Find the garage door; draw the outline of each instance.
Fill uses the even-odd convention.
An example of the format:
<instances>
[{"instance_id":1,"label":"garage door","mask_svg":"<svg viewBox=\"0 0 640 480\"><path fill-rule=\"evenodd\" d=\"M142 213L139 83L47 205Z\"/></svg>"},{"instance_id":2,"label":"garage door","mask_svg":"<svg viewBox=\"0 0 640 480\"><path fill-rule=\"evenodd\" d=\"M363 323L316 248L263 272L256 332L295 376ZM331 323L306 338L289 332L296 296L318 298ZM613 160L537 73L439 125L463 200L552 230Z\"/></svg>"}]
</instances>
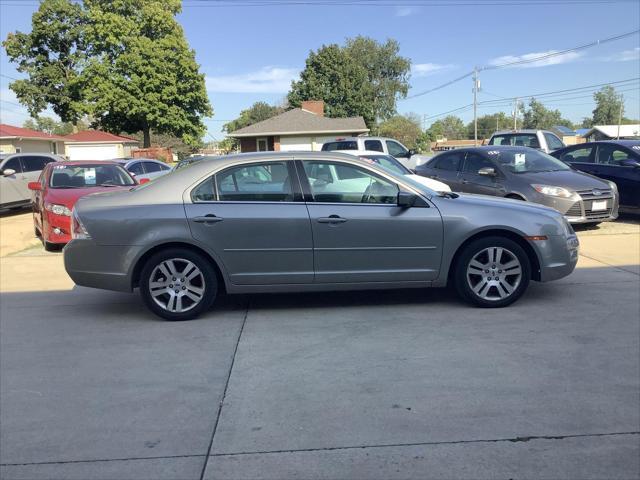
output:
<instances>
[{"instance_id":1,"label":"garage door","mask_svg":"<svg viewBox=\"0 0 640 480\"><path fill-rule=\"evenodd\" d=\"M118 157L118 145L67 145L67 154L70 160L106 160L113 159Z\"/></svg>"}]
</instances>

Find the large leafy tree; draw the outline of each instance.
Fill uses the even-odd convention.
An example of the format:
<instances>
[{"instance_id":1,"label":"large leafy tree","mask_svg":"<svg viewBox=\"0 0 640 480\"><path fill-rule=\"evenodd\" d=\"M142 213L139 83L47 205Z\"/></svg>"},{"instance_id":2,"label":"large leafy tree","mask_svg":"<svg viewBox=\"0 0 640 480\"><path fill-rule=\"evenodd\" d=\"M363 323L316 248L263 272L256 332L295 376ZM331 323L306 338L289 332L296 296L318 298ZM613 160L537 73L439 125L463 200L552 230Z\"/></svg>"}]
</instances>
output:
<instances>
[{"instance_id":1,"label":"large leafy tree","mask_svg":"<svg viewBox=\"0 0 640 480\"><path fill-rule=\"evenodd\" d=\"M85 130L88 128L88 124L84 121L80 120L73 124L69 122L60 122L50 117L42 116L38 116L27 120L22 124L24 128L45 132L54 135L67 135L79 130Z\"/></svg>"},{"instance_id":2,"label":"large leafy tree","mask_svg":"<svg viewBox=\"0 0 640 480\"><path fill-rule=\"evenodd\" d=\"M150 146L150 131L178 136L188 145L199 145L206 130L201 118L213 115L206 91L204 77L199 71L194 52L188 45L182 28L174 17L181 11L181 0L85 0L84 4L87 10L88 24L86 35L91 54L84 75L86 86L86 96L92 105L92 115L105 130L131 132L142 131L144 148Z\"/></svg>"},{"instance_id":3,"label":"large leafy tree","mask_svg":"<svg viewBox=\"0 0 640 480\"><path fill-rule=\"evenodd\" d=\"M572 122L564 118L559 110L552 110L548 109L540 102L533 98L529 101L529 108L524 110L522 128L527 129L548 129L556 125L560 125L573 128Z\"/></svg>"},{"instance_id":4,"label":"large leafy tree","mask_svg":"<svg viewBox=\"0 0 640 480\"><path fill-rule=\"evenodd\" d=\"M624 112L623 98L616 93L615 89L611 86L606 86L594 93L594 99L596 103L596 107L593 111L593 117L590 125L607 125L616 124L619 122L621 111Z\"/></svg>"},{"instance_id":5,"label":"large leafy tree","mask_svg":"<svg viewBox=\"0 0 640 480\"><path fill-rule=\"evenodd\" d=\"M397 115L390 118L381 123L378 128L378 134L382 136L394 138L402 143L409 148L415 150L425 148L421 143L424 139L420 119L416 114L410 114L406 115Z\"/></svg>"},{"instance_id":6,"label":"large leafy tree","mask_svg":"<svg viewBox=\"0 0 640 480\"><path fill-rule=\"evenodd\" d=\"M488 138L497 130L513 128L513 121L512 117L508 116L503 112L500 112L481 116L477 118L478 129L478 139ZM472 139L474 138L474 123L470 122L466 128L467 132L466 133L467 138Z\"/></svg>"},{"instance_id":7,"label":"large leafy tree","mask_svg":"<svg viewBox=\"0 0 640 480\"><path fill-rule=\"evenodd\" d=\"M458 117L453 115L449 115L444 118L436 121L432 124L428 130L429 137L432 141L436 141L439 138L443 137L449 140L457 140L465 138L466 134L466 130L464 122Z\"/></svg>"},{"instance_id":8,"label":"large leafy tree","mask_svg":"<svg viewBox=\"0 0 640 480\"><path fill-rule=\"evenodd\" d=\"M230 132L246 127L253 124L267 119L284 112L285 110L283 107L270 105L267 102L255 102L251 107L240 112L239 117L223 125L223 131Z\"/></svg>"},{"instance_id":9,"label":"large leafy tree","mask_svg":"<svg viewBox=\"0 0 640 480\"><path fill-rule=\"evenodd\" d=\"M27 107L30 114L35 117L49 106L65 122L76 123L86 112L81 74L86 60L86 47L84 36L87 17L82 5L68 0L42 0L38 10L32 15L32 29L30 33L16 32L9 34L3 44L9 59L17 64L17 70L27 75L27 78L14 81L10 85L20 102Z\"/></svg>"},{"instance_id":10,"label":"large leafy tree","mask_svg":"<svg viewBox=\"0 0 640 480\"><path fill-rule=\"evenodd\" d=\"M347 40L345 50L351 57L365 68L370 86L370 90L373 113L377 121L391 118L396 112L396 104L398 97L406 98L409 88L409 80L411 64L410 60L399 55L399 43L395 40L389 39L384 43L379 43L375 40L368 37L358 36L356 38Z\"/></svg>"}]
</instances>

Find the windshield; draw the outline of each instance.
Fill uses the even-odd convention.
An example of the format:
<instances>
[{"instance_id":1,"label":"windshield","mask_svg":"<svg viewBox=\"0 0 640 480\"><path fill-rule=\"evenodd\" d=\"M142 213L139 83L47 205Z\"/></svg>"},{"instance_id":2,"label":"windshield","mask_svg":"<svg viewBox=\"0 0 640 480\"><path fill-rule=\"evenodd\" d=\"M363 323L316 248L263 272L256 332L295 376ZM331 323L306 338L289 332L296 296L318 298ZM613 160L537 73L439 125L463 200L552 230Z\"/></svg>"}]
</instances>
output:
<instances>
[{"instance_id":1,"label":"windshield","mask_svg":"<svg viewBox=\"0 0 640 480\"><path fill-rule=\"evenodd\" d=\"M492 159L497 160L502 167L511 172L516 174L572 170L569 166L563 162L551 156L539 151L531 149L516 149L512 150L496 150L487 152Z\"/></svg>"},{"instance_id":2,"label":"windshield","mask_svg":"<svg viewBox=\"0 0 640 480\"><path fill-rule=\"evenodd\" d=\"M84 165L58 165L54 166L50 180L50 188L83 188L117 186L133 186L137 184L128 173L120 166L111 164L102 165L98 164L88 164Z\"/></svg>"},{"instance_id":3,"label":"windshield","mask_svg":"<svg viewBox=\"0 0 640 480\"><path fill-rule=\"evenodd\" d=\"M394 173L402 175L411 174L411 171L405 167L397 160L393 157L388 155L361 155L360 159L367 161L373 162L390 171Z\"/></svg>"}]
</instances>

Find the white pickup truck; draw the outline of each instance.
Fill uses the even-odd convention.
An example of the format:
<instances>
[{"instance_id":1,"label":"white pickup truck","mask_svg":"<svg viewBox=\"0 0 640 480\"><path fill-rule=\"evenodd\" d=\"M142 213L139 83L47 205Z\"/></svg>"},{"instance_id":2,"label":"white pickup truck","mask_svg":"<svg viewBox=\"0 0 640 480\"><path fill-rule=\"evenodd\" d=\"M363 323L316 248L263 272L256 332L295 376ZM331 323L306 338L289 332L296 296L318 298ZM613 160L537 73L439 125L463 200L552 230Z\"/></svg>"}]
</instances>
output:
<instances>
[{"instance_id":1,"label":"white pickup truck","mask_svg":"<svg viewBox=\"0 0 640 480\"><path fill-rule=\"evenodd\" d=\"M524 146L540 150L548 154L554 151L565 147L565 145L554 133L544 130L524 129L522 130L512 130L498 131L493 134L489 140L488 145L499 145Z\"/></svg>"},{"instance_id":2,"label":"white pickup truck","mask_svg":"<svg viewBox=\"0 0 640 480\"><path fill-rule=\"evenodd\" d=\"M428 161L430 157L417 154L412 150L408 149L401 143L394 139L383 137L359 136L357 137L341 137L323 144L322 151L346 151L369 152L373 151L391 155L399 161L406 167L412 170Z\"/></svg>"}]
</instances>

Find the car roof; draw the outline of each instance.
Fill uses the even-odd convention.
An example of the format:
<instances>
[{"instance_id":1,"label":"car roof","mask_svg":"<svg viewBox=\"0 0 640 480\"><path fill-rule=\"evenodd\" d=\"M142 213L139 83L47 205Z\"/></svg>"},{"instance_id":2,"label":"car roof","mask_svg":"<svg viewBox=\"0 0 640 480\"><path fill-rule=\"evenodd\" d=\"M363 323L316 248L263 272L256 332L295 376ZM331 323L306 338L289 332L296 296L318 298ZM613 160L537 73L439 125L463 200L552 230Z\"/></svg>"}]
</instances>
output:
<instances>
[{"instance_id":1,"label":"car roof","mask_svg":"<svg viewBox=\"0 0 640 480\"><path fill-rule=\"evenodd\" d=\"M369 150L335 150L331 153L341 153L356 156L368 155L372 155L390 157L395 158L390 155L384 152Z\"/></svg>"},{"instance_id":2,"label":"car roof","mask_svg":"<svg viewBox=\"0 0 640 480\"><path fill-rule=\"evenodd\" d=\"M442 155L447 153L458 152L462 153L467 152L480 152L484 153L492 151L534 151L539 152L539 150L530 147L522 146L498 145L487 145L483 146L471 147L466 147L440 152L432 158L435 158Z\"/></svg>"},{"instance_id":3,"label":"car roof","mask_svg":"<svg viewBox=\"0 0 640 480\"><path fill-rule=\"evenodd\" d=\"M87 165L120 165L120 161L106 160L77 160L71 161L66 160L62 161L58 161L56 165L70 166Z\"/></svg>"},{"instance_id":4,"label":"car roof","mask_svg":"<svg viewBox=\"0 0 640 480\"><path fill-rule=\"evenodd\" d=\"M614 144L629 147L640 146L640 139L636 140L624 139L603 140L599 141L587 142L589 144ZM581 143L576 145L582 145Z\"/></svg>"},{"instance_id":5,"label":"car roof","mask_svg":"<svg viewBox=\"0 0 640 480\"><path fill-rule=\"evenodd\" d=\"M502 130L494 132L492 136L495 135L515 134L519 134L523 133L526 134L530 134L540 132L546 132L553 133L548 130L538 129L518 129L516 130Z\"/></svg>"}]
</instances>

